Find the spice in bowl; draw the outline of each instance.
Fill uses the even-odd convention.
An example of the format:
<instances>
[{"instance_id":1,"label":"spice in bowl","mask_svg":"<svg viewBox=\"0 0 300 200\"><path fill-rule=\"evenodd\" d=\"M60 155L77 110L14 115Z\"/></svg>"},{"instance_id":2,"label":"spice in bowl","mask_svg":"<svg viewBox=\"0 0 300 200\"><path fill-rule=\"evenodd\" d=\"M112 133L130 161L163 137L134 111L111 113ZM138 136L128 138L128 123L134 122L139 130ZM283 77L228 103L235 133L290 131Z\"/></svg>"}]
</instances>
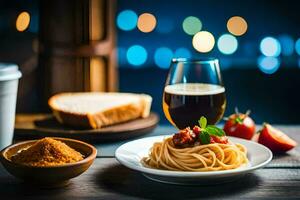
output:
<instances>
[{"instance_id":1,"label":"spice in bowl","mask_svg":"<svg viewBox=\"0 0 300 200\"><path fill-rule=\"evenodd\" d=\"M62 142L51 138L46 137L37 141L37 142L27 148L23 149L11 157L12 162L24 165L37 167L41 167L54 166L61 165L69 163L74 163L84 159L84 156L80 153Z\"/></svg>"}]
</instances>

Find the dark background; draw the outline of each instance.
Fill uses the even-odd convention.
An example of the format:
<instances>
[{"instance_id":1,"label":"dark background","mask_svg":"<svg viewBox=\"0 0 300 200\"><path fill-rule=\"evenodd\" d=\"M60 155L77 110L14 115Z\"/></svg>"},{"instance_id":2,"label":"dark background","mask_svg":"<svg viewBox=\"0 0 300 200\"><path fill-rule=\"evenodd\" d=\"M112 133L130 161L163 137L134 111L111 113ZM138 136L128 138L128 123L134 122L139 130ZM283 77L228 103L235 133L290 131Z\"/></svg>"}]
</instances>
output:
<instances>
[{"instance_id":1,"label":"dark background","mask_svg":"<svg viewBox=\"0 0 300 200\"><path fill-rule=\"evenodd\" d=\"M300 23L299 10L300 4L295 1L264 1L252 0L238 1L202 0L198 1L187 0L183 1L177 0L149 0L145 1L135 0L122 0L118 2L116 16L121 12L128 9L133 11L138 15L146 12L151 13L156 17L157 25L151 33L144 33L135 28L129 31L124 31L117 27L117 45L119 69L119 87L121 92L141 92L150 94L153 98L153 111L160 113L161 117L161 123L166 123L161 106L162 93L168 69L163 69L157 66L154 60L155 51L161 47L165 47L174 52L179 48L184 48L189 51L192 57L216 57L220 59L221 67L226 90L227 100L226 116L232 113L236 105L242 112L251 109L253 118L259 123L265 122L276 123L300 123L298 115L300 111L300 89L300 67L299 56L295 49L296 42L300 36ZM19 65L23 74L20 84L36 81L26 75L36 70L38 66L37 56L39 13L38 0L1 0L0 5L0 62L13 62ZM202 22L202 30L210 31L214 36L216 41L223 34L228 32L226 25L228 19L236 15L241 16L247 21L248 27L247 33L237 38L239 46L236 52L231 55L223 55L215 45L213 50L208 53L200 53L194 50L191 42L193 38L182 30L182 21L189 16L197 16ZM268 74L260 70L259 59L263 57L259 47L261 40L268 36L274 37L280 41L281 49L293 48L292 54L288 55L281 54L275 58L279 64L279 68L274 73ZM142 65L136 66L128 64L126 52L133 45L141 45L147 52L147 59ZM18 102L17 112L40 112L39 107L26 108L26 102L35 100L37 93L27 91L31 89L22 87L19 93L28 94L24 101ZM28 11L31 16L31 21L28 29L23 32L16 31L15 20L21 11ZM286 45L280 38L290 38L293 42L292 47Z\"/></svg>"},{"instance_id":2,"label":"dark background","mask_svg":"<svg viewBox=\"0 0 300 200\"><path fill-rule=\"evenodd\" d=\"M285 123L299 123L300 101L300 70L298 61L299 56L295 51L289 56L279 55L280 65L278 70L272 74L266 74L258 68L258 58L262 55L259 49L260 42L264 37L271 36L275 38L288 37L296 41L300 36L300 17L298 13L299 3L295 1L261 1L257 0L233 1L202 0L198 1L187 0L183 1L157 1L153 0L140 2L134 1L119 1L118 11L130 9L138 13L149 12L157 16L159 25L159 18L173 22L173 29L168 33L160 33L158 27L151 33L143 33L136 29L129 31L118 30L118 46L125 49L134 44L139 44L145 47L149 53L146 63L137 69L129 65L123 52L119 52L120 66L120 91L146 92L154 97L153 110L162 114L162 121L165 122L161 107L161 97L168 69L161 69L155 65L153 58L155 50L160 47L167 47L174 51L178 48L183 47L189 49L193 57L213 56L220 59L227 96L227 106L225 115L232 114L236 105L241 112L250 109L256 122ZM233 55L223 55L216 46L210 53L202 54L193 49L191 41L192 36L187 35L182 28L182 22L184 18L191 15L198 17L202 22L202 30L209 30L216 38L227 32L226 23L229 18L235 15L242 16L248 22L248 29L245 35L238 37L239 47Z\"/></svg>"}]
</instances>

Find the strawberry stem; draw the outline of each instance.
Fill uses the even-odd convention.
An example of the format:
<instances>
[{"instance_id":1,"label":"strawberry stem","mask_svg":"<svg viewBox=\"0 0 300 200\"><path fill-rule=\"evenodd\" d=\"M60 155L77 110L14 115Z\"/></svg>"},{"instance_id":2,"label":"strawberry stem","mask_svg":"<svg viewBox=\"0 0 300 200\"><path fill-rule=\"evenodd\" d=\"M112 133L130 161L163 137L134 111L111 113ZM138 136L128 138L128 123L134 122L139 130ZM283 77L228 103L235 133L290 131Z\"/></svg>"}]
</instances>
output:
<instances>
[{"instance_id":1,"label":"strawberry stem","mask_svg":"<svg viewBox=\"0 0 300 200\"><path fill-rule=\"evenodd\" d=\"M238 115L240 114L237 106L235 108L235 114Z\"/></svg>"},{"instance_id":2,"label":"strawberry stem","mask_svg":"<svg viewBox=\"0 0 300 200\"><path fill-rule=\"evenodd\" d=\"M245 117L247 117L251 114L251 110L248 109L245 114Z\"/></svg>"},{"instance_id":3,"label":"strawberry stem","mask_svg":"<svg viewBox=\"0 0 300 200\"><path fill-rule=\"evenodd\" d=\"M223 120L228 121L230 119L227 117L223 117Z\"/></svg>"}]
</instances>

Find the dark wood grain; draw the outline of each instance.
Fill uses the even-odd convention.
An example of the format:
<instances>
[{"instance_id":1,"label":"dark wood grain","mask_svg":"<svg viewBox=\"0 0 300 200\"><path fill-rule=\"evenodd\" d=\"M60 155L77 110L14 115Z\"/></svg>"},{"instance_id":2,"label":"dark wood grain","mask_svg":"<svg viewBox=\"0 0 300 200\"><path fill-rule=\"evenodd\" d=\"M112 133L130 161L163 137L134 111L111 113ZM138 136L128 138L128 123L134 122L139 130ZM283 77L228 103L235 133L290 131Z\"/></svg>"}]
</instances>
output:
<instances>
[{"instance_id":1,"label":"dark wood grain","mask_svg":"<svg viewBox=\"0 0 300 200\"><path fill-rule=\"evenodd\" d=\"M249 174L235 182L220 185L210 186L183 186L171 185L154 182L145 178L142 174L133 171L122 166L113 158L98 158L93 165L87 172L76 178L72 179L69 185L64 188L50 189L41 189L27 185L15 179L6 173L3 168L0 168L0 193L1 197L8 197L12 199L19 197L27 197L31 199L71 199L76 198L99 199L194 199L208 198L217 199L254 199L267 198L272 199L276 198L287 199L295 199L300 197L300 168L286 169L261 169Z\"/></svg>"},{"instance_id":2,"label":"dark wood grain","mask_svg":"<svg viewBox=\"0 0 300 200\"><path fill-rule=\"evenodd\" d=\"M249 174L235 182L212 186L181 186L158 183L147 179L140 173L131 170L121 165L113 158L115 149L122 144L130 140L99 143L94 144L100 152L92 167L85 173L78 177L71 180L69 185L64 188L48 189L40 189L23 183L11 176L0 166L0 199L22 199L25 197L32 199L123 199L209 199L300 199L300 147L298 146L290 152L280 155L275 155L271 163L264 168ZM300 143L300 126L293 126L277 125L278 128ZM146 136L172 134L176 129L170 126L160 126ZM112 158L104 158L108 156Z\"/></svg>"}]
</instances>

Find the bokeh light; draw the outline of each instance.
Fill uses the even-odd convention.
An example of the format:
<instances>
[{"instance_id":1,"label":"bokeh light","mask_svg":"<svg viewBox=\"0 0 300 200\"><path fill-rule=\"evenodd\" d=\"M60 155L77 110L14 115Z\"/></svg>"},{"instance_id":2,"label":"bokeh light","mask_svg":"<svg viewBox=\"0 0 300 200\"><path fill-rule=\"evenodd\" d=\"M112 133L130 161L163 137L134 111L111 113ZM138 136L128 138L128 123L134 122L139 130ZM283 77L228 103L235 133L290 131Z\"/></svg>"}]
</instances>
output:
<instances>
[{"instance_id":1,"label":"bokeh light","mask_svg":"<svg viewBox=\"0 0 300 200\"><path fill-rule=\"evenodd\" d=\"M117 25L121 30L128 31L132 30L136 27L137 23L138 16L137 15L134 11L130 10L125 10L121 12L120 12L117 17Z\"/></svg>"},{"instance_id":2,"label":"bokeh light","mask_svg":"<svg viewBox=\"0 0 300 200\"><path fill-rule=\"evenodd\" d=\"M140 15L138 19L137 26L140 31L146 33L153 31L156 26L156 20L155 16L149 13L144 13Z\"/></svg>"},{"instance_id":3,"label":"bokeh light","mask_svg":"<svg viewBox=\"0 0 300 200\"><path fill-rule=\"evenodd\" d=\"M295 45L295 49L297 54L300 55L300 38L296 41Z\"/></svg>"},{"instance_id":4,"label":"bokeh light","mask_svg":"<svg viewBox=\"0 0 300 200\"><path fill-rule=\"evenodd\" d=\"M281 51L282 55L287 56L291 56L293 54L294 48L294 41L292 37L288 35L282 35L278 37L278 39L280 43L281 47Z\"/></svg>"},{"instance_id":5,"label":"bokeh light","mask_svg":"<svg viewBox=\"0 0 300 200\"><path fill-rule=\"evenodd\" d=\"M230 33L237 36L241 36L241 35L245 34L248 28L248 27L247 23L245 19L239 16L234 16L230 18L227 23L227 28Z\"/></svg>"},{"instance_id":6,"label":"bokeh light","mask_svg":"<svg viewBox=\"0 0 300 200\"><path fill-rule=\"evenodd\" d=\"M132 45L128 50L126 55L127 59L130 64L135 66L139 66L145 63L147 59L147 52L144 47L143 47L139 45Z\"/></svg>"},{"instance_id":7,"label":"bokeh light","mask_svg":"<svg viewBox=\"0 0 300 200\"><path fill-rule=\"evenodd\" d=\"M221 53L226 54L232 54L236 51L238 47L238 43L237 38L232 35L228 34L224 34L218 39L217 44L218 48Z\"/></svg>"},{"instance_id":8,"label":"bokeh light","mask_svg":"<svg viewBox=\"0 0 300 200\"><path fill-rule=\"evenodd\" d=\"M176 50L174 54L174 57L177 58L191 58L191 52L186 48L182 47L177 49Z\"/></svg>"},{"instance_id":9,"label":"bokeh light","mask_svg":"<svg viewBox=\"0 0 300 200\"><path fill-rule=\"evenodd\" d=\"M16 22L16 29L21 32L25 31L29 26L30 22L30 14L28 12L24 11L25 12L21 12L18 16Z\"/></svg>"},{"instance_id":10,"label":"bokeh light","mask_svg":"<svg viewBox=\"0 0 300 200\"><path fill-rule=\"evenodd\" d=\"M279 68L280 64L280 60L278 58L274 57L270 57L260 56L258 59L258 66L260 70L264 73L268 74L272 74L276 72Z\"/></svg>"},{"instance_id":11,"label":"bokeh light","mask_svg":"<svg viewBox=\"0 0 300 200\"><path fill-rule=\"evenodd\" d=\"M157 22L156 31L160 33L166 34L171 32L174 28L174 21L168 18L159 18L159 20Z\"/></svg>"},{"instance_id":12,"label":"bokeh light","mask_svg":"<svg viewBox=\"0 0 300 200\"><path fill-rule=\"evenodd\" d=\"M155 52L154 57L155 64L159 67L164 69L168 69L170 65L170 63L173 57L173 53L172 50L166 47L162 47L158 48Z\"/></svg>"},{"instance_id":13,"label":"bokeh light","mask_svg":"<svg viewBox=\"0 0 300 200\"><path fill-rule=\"evenodd\" d=\"M215 42L214 36L209 32L207 31L201 31L197 33L196 33L193 38L192 43L194 48L198 51L202 53L205 53L211 51L213 49Z\"/></svg>"},{"instance_id":14,"label":"bokeh light","mask_svg":"<svg viewBox=\"0 0 300 200\"><path fill-rule=\"evenodd\" d=\"M192 16L188 16L190 17L185 18L182 24L182 25L184 32L190 35L193 35L200 31L202 27L202 23L199 18Z\"/></svg>"},{"instance_id":15,"label":"bokeh light","mask_svg":"<svg viewBox=\"0 0 300 200\"><path fill-rule=\"evenodd\" d=\"M272 56L276 57L280 55L281 51L281 46L278 40L272 37L266 37L261 41L260 46L260 50L263 55L268 56Z\"/></svg>"}]
</instances>

